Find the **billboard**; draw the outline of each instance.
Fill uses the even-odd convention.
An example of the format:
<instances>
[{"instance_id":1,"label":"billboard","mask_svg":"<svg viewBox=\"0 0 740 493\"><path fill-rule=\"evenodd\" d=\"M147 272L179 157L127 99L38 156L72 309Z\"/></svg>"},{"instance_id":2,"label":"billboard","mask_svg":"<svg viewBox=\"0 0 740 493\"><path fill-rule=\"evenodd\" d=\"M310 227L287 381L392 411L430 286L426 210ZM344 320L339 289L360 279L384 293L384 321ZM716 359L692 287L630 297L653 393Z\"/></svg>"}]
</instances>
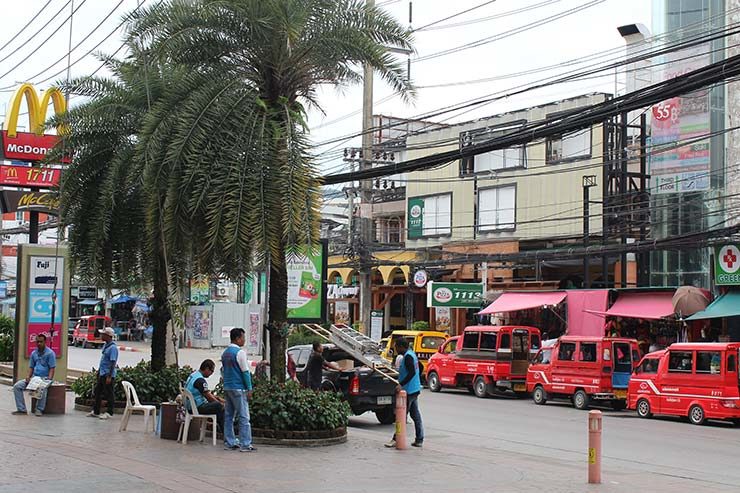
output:
<instances>
[{"instance_id":1,"label":"billboard","mask_svg":"<svg viewBox=\"0 0 740 493\"><path fill-rule=\"evenodd\" d=\"M28 210L42 212L49 214L58 215L60 202L57 194L49 192L1 190L0 193L0 209L4 213Z\"/></svg>"},{"instance_id":2,"label":"billboard","mask_svg":"<svg viewBox=\"0 0 740 493\"><path fill-rule=\"evenodd\" d=\"M651 187L654 193L676 193L706 190L710 189L710 139L697 140L710 132L710 90L709 88L664 101L652 107L651 130L651 145L655 147L651 151L663 151L651 155L650 162ZM706 44L667 55L663 77L664 81L711 64L709 52L710 45ZM666 146L679 141L683 142L690 141L686 145L666 149Z\"/></svg>"},{"instance_id":3,"label":"billboard","mask_svg":"<svg viewBox=\"0 0 740 493\"><path fill-rule=\"evenodd\" d=\"M319 245L311 247L305 246L300 248L294 253L286 255L286 267L288 278L287 313L288 321L292 323L313 322L319 322L326 319L326 289L328 246L325 241Z\"/></svg>"},{"instance_id":4,"label":"billboard","mask_svg":"<svg viewBox=\"0 0 740 493\"><path fill-rule=\"evenodd\" d=\"M63 94L57 87L52 87L43 92L41 99L32 84L25 83L20 86L11 99L7 112L4 127L2 131L2 142L3 154L6 159L16 159L30 162L43 160L51 149L55 146L58 140L59 136L45 134L45 125L49 103L53 103L55 114L60 114L66 112L66 102ZM18 132L18 120L21 113L21 102L25 98L27 106L30 132ZM66 163L70 161L69 157L65 157L62 161Z\"/></svg>"},{"instance_id":5,"label":"billboard","mask_svg":"<svg viewBox=\"0 0 740 493\"><path fill-rule=\"evenodd\" d=\"M45 168L25 166L9 165L0 165L0 185L27 187L38 187L47 189L58 186L61 175L61 169L57 168Z\"/></svg>"},{"instance_id":6,"label":"billboard","mask_svg":"<svg viewBox=\"0 0 740 493\"><path fill-rule=\"evenodd\" d=\"M480 308L483 301L483 283L432 282L427 283L427 307L458 308Z\"/></svg>"},{"instance_id":7,"label":"billboard","mask_svg":"<svg viewBox=\"0 0 740 493\"><path fill-rule=\"evenodd\" d=\"M721 286L740 285L740 248L735 244L729 244L715 247L715 284Z\"/></svg>"}]
</instances>

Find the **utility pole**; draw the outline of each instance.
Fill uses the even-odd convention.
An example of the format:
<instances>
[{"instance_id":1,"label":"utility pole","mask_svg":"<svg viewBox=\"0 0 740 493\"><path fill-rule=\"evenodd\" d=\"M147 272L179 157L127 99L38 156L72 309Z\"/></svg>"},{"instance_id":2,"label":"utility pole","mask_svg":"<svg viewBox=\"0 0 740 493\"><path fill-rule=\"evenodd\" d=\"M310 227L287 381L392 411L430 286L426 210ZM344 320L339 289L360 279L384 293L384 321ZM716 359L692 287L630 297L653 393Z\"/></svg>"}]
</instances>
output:
<instances>
[{"instance_id":1,"label":"utility pole","mask_svg":"<svg viewBox=\"0 0 740 493\"><path fill-rule=\"evenodd\" d=\"M372 307L372 294L370 258L370 252L369 248L372 240L372 180L366 179L360 181L360 212L359 216L360 244L360 253L359 257L360 265L360 318L363 332L369 335L369 326ZM360 164L360 171L372 169L373 149L372 151L373 137L371 131L373 124L373 68L368 64L364 64L363 93L362 150ZM367 7L372 9L375 5L375 0L366 0Z\"/></svg>"}]
</instances>

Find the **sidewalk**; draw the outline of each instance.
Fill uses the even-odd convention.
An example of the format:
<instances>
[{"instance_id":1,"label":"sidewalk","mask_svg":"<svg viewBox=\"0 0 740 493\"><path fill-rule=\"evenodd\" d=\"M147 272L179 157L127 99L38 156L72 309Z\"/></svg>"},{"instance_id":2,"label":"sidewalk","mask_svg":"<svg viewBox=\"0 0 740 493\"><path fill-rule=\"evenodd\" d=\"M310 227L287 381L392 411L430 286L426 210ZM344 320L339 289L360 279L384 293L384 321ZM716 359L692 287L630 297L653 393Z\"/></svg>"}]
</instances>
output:
<instances>
[{"instance_id":1,"label":"sidewalk","mask_svg":"<svg viewBox=\"0 0 740 493\"><path fill-rule=\"evenodd\" d=\"M390 492L409 491L431 493L440 491L465 493L523 491L574 492L588 491L617 492L644 490L659 492L690 491L732 491L736 488L720 484L707 484L673 476L640 472L626 468L604 471L604 477L620 479L600 485L585 485L585 462L566 459L551 460L489 448L462 451L440 436L429 436L423 450L400 451L385 449L383 443L393 428L358 424L350 428L348 443L331 447L304 449L260 446L258 452L249 455L195 442L186 446L143 433L143 418L132 417L128 432L118 433L119 415L108 421L86 418L82 412L70 411L65 416L13 416L12 394L0 386L0 448L5 452L0 463L0 492L55 491L88 493L103 490L113 492L205 491L296 492ZM72 409L72 394L68 393L68 409Z\"/></svg>"}]
</instances>

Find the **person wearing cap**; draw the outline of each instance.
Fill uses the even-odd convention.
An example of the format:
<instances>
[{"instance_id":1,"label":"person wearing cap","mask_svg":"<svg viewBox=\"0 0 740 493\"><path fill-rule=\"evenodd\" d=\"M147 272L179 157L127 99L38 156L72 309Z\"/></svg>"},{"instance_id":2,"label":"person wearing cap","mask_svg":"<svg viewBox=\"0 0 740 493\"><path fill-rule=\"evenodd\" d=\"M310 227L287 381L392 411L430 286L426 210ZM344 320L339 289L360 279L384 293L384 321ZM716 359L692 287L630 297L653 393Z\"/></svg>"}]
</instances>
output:
<instances>
[{"instance_id":1,"label":"person wearing cap","mask_svg":"<svg viewBox=\"0 0 740 493\"><path fill-rule=\"evenodd\" d=\"M114 329L107 327L101 331L101 337L105 343L103 347L98 372L98 380L94 392L95 400L94 409L86 416L91 417L97 417L104 420L112 417L114 404L114 389L116 372L116 368L119 352L113 338L115 334ZM100 410L103 397L107 402L107 412L100 414Z\"/></svg>"}]
</instances>

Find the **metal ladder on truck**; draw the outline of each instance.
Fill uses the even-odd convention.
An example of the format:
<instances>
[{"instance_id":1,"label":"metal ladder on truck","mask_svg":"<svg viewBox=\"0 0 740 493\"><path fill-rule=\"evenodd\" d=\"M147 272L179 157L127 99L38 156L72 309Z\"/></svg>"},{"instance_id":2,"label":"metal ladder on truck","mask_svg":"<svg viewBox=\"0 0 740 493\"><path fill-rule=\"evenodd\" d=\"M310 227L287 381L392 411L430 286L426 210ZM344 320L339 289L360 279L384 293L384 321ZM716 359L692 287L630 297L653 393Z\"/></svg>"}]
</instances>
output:
<instances>
[{"instance_id":1,"label":"metal ladder on truck","mask_svg":"<svg viewBox=\"0 0 740 493\"><path fill-rule=\"evenodd\" d=\"M334 344L373 370L397 383L398 379L398 373L388 361L381 356L382 348L377 342L349 326L344 324L340 324L332 325L327 329L317 324L303 324L302 326L327 341Z\"/></svg>"}]
</instances>

